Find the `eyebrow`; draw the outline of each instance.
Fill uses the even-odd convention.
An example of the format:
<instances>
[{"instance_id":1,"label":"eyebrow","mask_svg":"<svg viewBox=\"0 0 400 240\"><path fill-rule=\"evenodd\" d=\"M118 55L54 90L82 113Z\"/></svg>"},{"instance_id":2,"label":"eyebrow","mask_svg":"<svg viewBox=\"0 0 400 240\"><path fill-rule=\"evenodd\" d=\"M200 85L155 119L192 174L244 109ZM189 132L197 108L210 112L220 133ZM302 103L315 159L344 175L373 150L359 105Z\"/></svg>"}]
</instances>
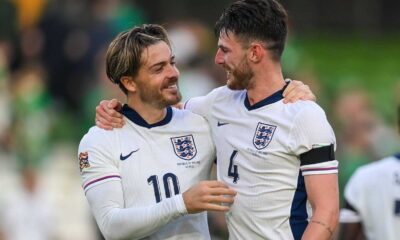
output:
<instances>
[{"instance_id":1,"label":"eyebrow","mask_svg":"<svg viewBox=\"0 0 400 240\"><path fill-rule=\"evenodd\" d=\"M229 48L222 44L218 44L218 48L225 50L229 50Z\"/></svg>"},{"instance_id":2,"label":"eyebrow","mask_svg":"<svg viewBox=\"0 0 400 240\"><path fill-rule=\"evenodd\" d=\"M156 63L150 66L149 69L151 70L160 66L163 66L167 64L167 62L170 62L168 61L162 61L157 63ZM170 61L176 60L175 59L175 55L173 55L170 57Z\"/></svg>"}]
</instances>

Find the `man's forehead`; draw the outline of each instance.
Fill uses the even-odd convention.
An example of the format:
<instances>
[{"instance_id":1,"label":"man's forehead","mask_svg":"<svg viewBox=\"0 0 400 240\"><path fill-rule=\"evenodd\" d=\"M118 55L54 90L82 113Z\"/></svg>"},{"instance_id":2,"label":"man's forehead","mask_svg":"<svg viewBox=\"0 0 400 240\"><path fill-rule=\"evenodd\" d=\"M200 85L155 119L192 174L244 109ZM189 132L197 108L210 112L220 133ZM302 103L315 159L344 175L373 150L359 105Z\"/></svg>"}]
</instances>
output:
<instances>
[{"instance_id":1,"label":"man's forehead","mask_svg":"<svg viewBox=\"0 0 400 240\"><path fill-rule=\"evenodd\" d=\"M142 60L145 66L146 65L152 65L158 62L163 61L167 61L171 58L172 54L170 47L163 41L162 41L155 44L149 46L143 50L142 55Z\"/></svg>"},{"instance_id":2,"label":"man's forehead","mask_svg":"<svg viewBox=\"0 0 400 240\"><path fill-rule=\"evenodd\" d=\"M222 31L220 35L218 41L218 45L220 45L225 46L229 44L229 45L234 44L238 44L239 42L236 36L233 32L228 32Z\"/></svg>"}]
</instances>

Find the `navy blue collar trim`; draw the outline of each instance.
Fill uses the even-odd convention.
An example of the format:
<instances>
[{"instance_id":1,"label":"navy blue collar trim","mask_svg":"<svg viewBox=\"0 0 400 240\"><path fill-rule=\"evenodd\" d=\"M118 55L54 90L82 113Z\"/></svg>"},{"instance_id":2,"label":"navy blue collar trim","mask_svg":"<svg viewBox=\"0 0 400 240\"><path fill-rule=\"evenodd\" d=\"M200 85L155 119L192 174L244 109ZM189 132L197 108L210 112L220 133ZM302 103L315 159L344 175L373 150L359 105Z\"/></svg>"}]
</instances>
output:
<instances>
[{"instance_id":1,"label":"navy blue collar trim","mask_svg":"<svg viewBox=\"0 0 400 240\"><path fill-rule=\"evenodd\" d=\"M266 98L258 102L251 106L248 98L247 91L246 94L245 100L244 102L245 106L249 111L260 108L267 105L274 103L283 99L283 93L286 88L288 85L287 83L282 89L278 91Z\"/></svg>"},{"instance_id":2,"label":"navy blue collar trim","mask_svg":"<svg viewBox=\"0 0 400 240\"><path fill-rule=\"evenodd\" d=\"M155 127L162 126L167 124L171 121L172 117L172 109L171 107L167 107L167 113L165 117L165 118L158 122L153 124L148 124L135 110L131 108L126 104L124 104L124 106L122 108L122 114L125 116L134 123L138 125L149 129Z\"/></svg>"},{"instance_id":3,"label":"navy blue collar trim","mask_svg":"<svg viewBox=\"0 0 400 240\"><path fill-rule=\"evenodd\" d=\"M400 153L398 153L394 155L396 158L400 160Z\"/></svg>"}]
</instances>

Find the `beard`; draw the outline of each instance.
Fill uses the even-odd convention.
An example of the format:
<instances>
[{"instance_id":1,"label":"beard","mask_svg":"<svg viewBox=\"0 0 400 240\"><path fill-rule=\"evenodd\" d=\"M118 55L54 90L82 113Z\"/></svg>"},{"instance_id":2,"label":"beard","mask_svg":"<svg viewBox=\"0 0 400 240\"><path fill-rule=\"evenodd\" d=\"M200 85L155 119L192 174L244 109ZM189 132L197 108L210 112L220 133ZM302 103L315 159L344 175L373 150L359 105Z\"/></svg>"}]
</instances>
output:
<instances>
[{"instance_id":1,"label":"beard","mask_svg":"<svg viewBox=\"0 0 400 240\"><path fill-rule=\"evenodd\" d=\"M250 83L251 78L255 75L249 66L249 65L246 58L243 58L243 59L236 68L232 71L231 72L229 77L227 83L228 88L232 90L243 90L248 88Z\"/></svg>"},{"instance_id":2,"label":"beard","mask_svg":"<svg viewBox=\"0 0 400 240\"><path fill-rule=\"evenodd\" d=\"M161 109L169 106L174 105L180 102L182 98L178 85L178 80L177 78L173 78L168 81L168 83L164 84L161 89L153 89L145 84L139 84L137 85L138 89L139 97L142 102ZM163 90L171 91L166 88L175 82L177 89L174 91L173 89L172 93L165 93Z\"/></svg>"}]
</instances>

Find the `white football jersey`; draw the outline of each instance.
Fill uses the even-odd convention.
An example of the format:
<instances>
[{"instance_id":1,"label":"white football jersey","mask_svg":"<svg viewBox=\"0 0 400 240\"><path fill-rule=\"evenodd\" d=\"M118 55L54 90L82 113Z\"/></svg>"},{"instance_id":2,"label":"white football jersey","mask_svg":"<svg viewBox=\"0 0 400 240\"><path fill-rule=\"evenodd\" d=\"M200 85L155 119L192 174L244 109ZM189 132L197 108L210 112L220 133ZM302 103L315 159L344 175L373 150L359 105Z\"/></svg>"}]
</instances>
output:
<instances>
[{"instance_id":1,"label":"white football jersey","mask_svg":"<svg viewBox=\"0 0 400 240\"><path fill-rule=\"evenodd\" d=\"M398 155L386 158L376 162L368 164L357 169L347 184L345 188L344 196L347 203L345 208L341 210L340 219L340 223L348 223L361 222L363 226L363 231L368 240L378 240L382 239L389 240L396 240L400 238L400 153Z\"/></svg>"},{"instance_id":2,"label":"white football jersey","mask_svg":"<svg viewBox=\"0 0 400 240\"><path fill-rule=\"evenodd\" d=\"M122 128L109 131L103 130L96 127L91 128L82 140L79 148L81 175L85 192L97 185L109 181L121 181L126 208L151 206L172 196L182 193L200 181L209 179L210 171L215 159L215 149L212 140L209 126L204 118L185 110L180 110L169 107L165 119L158 123L151 125L147 124L134 110L125 105L123 109L127 124ZM146 239L210 239L206 213L189 214L174 220L157 231Z\"/></svg>"},{"instance_id":3,"label":"white football jersey","mask_svg":"<svg viewBox=\"0 0 400 240\"><path fill-rule=\"evenodd\" d=\"M238 192L230 211L226 215L230 239L300 239L307 225L311 212L307 199L303 176L310 174L326 174L337 173L338 162L333 157L335 137L323 111L316 103L309 101L300 101L290 104L283 104L283 89L251 107L247 97L247 91L233 91L224 86L216 89L206 96L189 100L185 105L186 108L205 117L211 126L212 134L217 150L217 173L218 179L223 181ZM316 151L316 156L314 149L324 149L324 151ZM302 153L304 160L300 160Z\"/></svg>"}]
</instances>

